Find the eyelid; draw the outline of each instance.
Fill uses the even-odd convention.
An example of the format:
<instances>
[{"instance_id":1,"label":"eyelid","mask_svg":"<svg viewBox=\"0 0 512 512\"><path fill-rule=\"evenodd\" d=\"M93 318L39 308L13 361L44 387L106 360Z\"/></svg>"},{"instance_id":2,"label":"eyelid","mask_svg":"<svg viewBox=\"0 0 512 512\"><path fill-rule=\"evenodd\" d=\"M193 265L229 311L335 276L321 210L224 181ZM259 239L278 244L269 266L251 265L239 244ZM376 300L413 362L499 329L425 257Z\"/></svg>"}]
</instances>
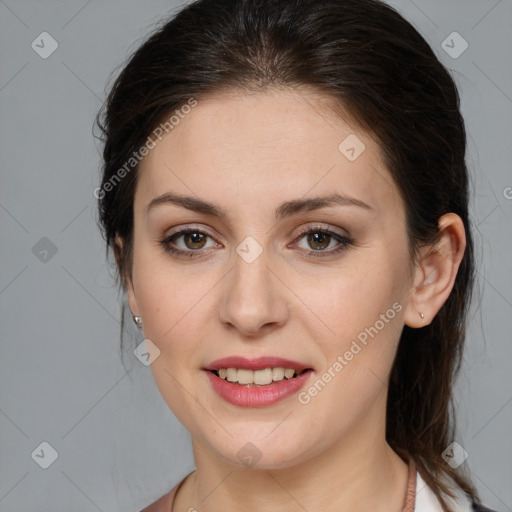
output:
<instances>
[{"instance_id":1,"label":"eyelid","mask_svg":"<svg viewBox=\"0 0 512 512\"><path fill-rule=\"evenodd\" d=\"M313 230L326 231L331 232L342 238L351 238L351 235L347 231L343 232L337 230L340 229L327 224L313 223L313 224L302 226L299 230L298 234L294 238L294 242L299 237Z\"/></svg>"},{"instance_id":2,"label":"eyelid","mask_svg":"<svg viewBox=\"0 0 512 512\"><path fill-rule=\"evenodd\" d=\"M174 227L169 230L166 230L166 234L163 235L163 238L167 239L175 235L185 232L195 231L206 234L211 238L216 239L217 235L214 234L210 227L202 224L188 224L180 226Z\"/></svg>"}]
</instances>

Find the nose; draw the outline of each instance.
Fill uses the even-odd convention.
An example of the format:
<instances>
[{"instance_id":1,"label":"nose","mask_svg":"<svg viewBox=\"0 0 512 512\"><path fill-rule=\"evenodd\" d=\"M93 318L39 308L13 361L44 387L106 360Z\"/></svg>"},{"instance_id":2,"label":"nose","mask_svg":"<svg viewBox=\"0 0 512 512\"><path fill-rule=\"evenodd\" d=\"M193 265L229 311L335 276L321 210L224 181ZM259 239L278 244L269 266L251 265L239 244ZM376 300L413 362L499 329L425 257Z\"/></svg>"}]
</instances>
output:
<instances>
[{"instance_id":1,"label":"nose","mask_svg":"<svg viewBox=\"0 0 512 512\"><path fill-rule=\"evenodd\" d=\"M222 292L221 304L219 310L219 318L222 323L238 331L240 335L248 337L261 336L283 326L288 318L287 289L277 271L271 268L272 263L264 250L254 261L248 260L238 254L234 256L234 267L226 278L226 284Z\"/></svg>"}]
</instances>

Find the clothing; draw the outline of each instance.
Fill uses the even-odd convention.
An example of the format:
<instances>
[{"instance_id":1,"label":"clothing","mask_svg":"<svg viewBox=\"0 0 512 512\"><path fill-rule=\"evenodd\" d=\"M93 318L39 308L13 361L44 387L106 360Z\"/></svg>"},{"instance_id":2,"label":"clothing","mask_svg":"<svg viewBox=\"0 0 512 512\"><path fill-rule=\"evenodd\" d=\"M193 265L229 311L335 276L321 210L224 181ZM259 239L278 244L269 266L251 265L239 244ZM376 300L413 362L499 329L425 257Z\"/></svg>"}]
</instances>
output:
<instances>
[{"instance_id":1,"label":"clothing","mask_svg":"<svg viewBox=\"0 0 512 512\"><path fill-rule=\"evenodd\" d=\"M409 465L409 475L407 488L403 506L401 512L442 512L441 506L435 495L423 480L414 463L411 458ZM188 474L170 491L139 512L171 512L175 496L177 492L184 482L193 472L193 471ZM459 488L455 501L447 499L453 512L496 512L481 505L471 501L467 495Z\"/></svg>"}]
</instances>

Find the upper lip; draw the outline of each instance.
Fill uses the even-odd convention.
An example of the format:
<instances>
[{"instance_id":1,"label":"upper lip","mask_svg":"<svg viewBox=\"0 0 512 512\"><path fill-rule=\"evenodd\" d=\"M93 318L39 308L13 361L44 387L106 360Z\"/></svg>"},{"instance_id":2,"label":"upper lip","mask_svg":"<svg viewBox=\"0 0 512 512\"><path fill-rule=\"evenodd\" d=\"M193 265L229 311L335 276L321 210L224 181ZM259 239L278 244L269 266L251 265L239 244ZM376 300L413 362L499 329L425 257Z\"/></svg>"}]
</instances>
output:
<instances>
[{"instance_id":1,"label":"upper lip","mask_svg":"<svg viewBox=\"0 0 512 512\"><path fill-rule=\"evenodd\" d=\"M308 369L312 369L311 366L295 361L278 357L270 356L264 356L251 359L239 356L232 356L221 358L211 362L208 366L207 366L202 369L211 371L226 368L232 368L257 370L280 367L294 369L298 371Z\"/></svg>"}]
</instances>

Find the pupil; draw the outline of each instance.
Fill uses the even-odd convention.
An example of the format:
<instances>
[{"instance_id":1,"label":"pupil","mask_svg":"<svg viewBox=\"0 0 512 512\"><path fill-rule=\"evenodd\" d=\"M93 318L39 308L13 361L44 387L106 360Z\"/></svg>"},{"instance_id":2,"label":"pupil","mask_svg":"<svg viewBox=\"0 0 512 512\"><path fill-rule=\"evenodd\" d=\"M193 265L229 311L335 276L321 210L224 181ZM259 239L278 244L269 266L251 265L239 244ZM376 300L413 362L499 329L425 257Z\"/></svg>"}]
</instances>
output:
<instances>
[{"instance_id":1,"label":"pupil","mask_svg":"<svg viewBox=\"0 0 512 512\"><path fill-rule=\"evenodd\" d=\"M324 248L329 245L328 241L329 235L324 233L314 233L309 235L308 240L309 243L312 244L320 243L322 247L318 247L314 250L316 250ZM328 242L326 244L325 241L326 241ZM322 244L323 241L324 243Z\"/></svg>"},{"instance_id":2,"label":"pupil","mask_svg":"<svg viewBox=\"0 0 512 512\"><path fill-rule=\"evenodd\" d=\"M200 233L189 233L184 237L188 240L192 240L192 245L200 245L200 247L192 247L195 248L201 248L204 243L204 238L202 234ZM201 237L203 237L202 241ZM203 244L200 243L203 242Z\"/></svg>"}]
</instances>

